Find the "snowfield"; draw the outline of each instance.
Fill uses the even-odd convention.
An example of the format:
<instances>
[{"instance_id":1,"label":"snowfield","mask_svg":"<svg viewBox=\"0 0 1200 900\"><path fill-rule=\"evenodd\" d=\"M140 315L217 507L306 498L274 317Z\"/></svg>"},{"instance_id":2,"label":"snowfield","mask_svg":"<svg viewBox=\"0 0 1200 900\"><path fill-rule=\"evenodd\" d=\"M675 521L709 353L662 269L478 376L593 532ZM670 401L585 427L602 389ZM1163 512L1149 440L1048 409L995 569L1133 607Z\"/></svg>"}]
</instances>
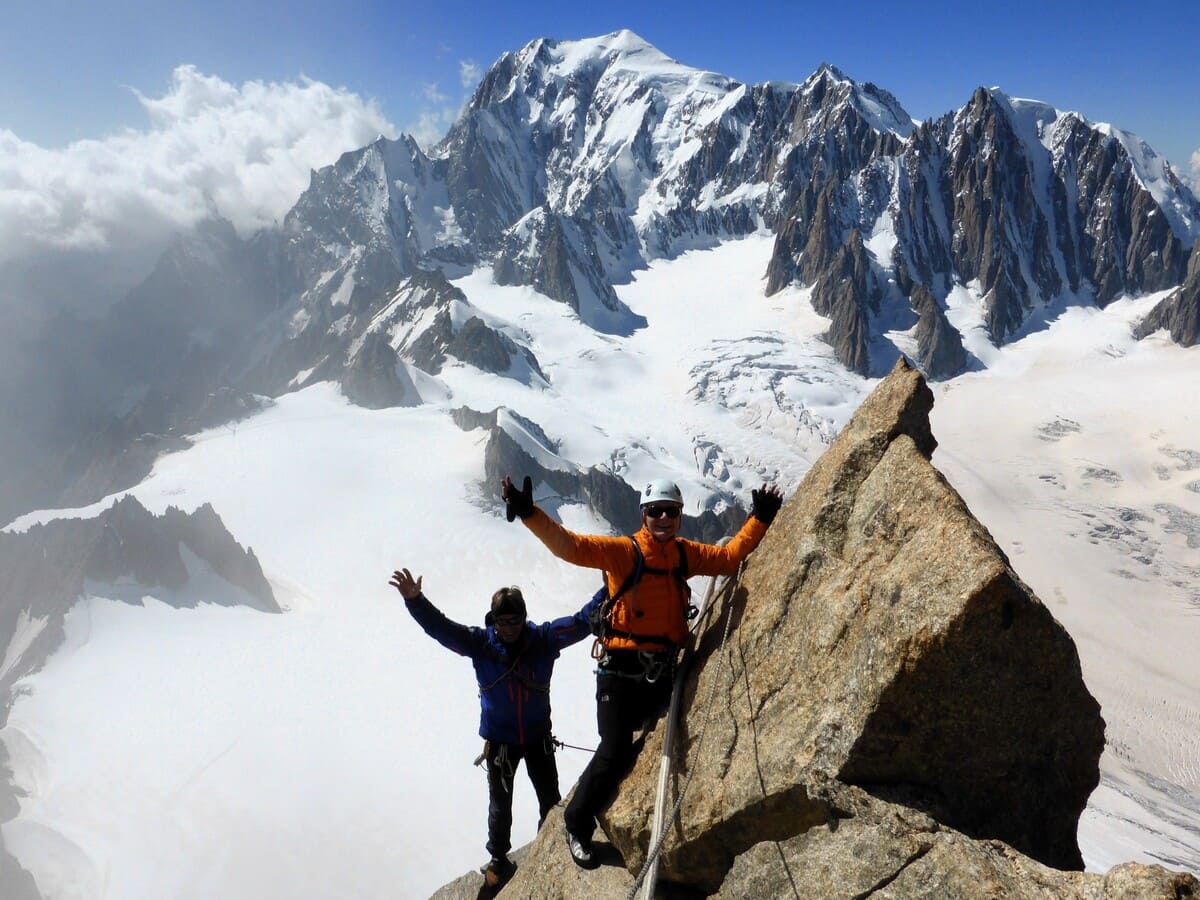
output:
<instances>
[{"instance_id":1,"label":"snowfield","mask_svg":"<svg viewBox=\"0 0 1200 900\"><path fill-rule=\"evenodd\" d=\"M138 605L111 599L99 585L69 613L67 642L40 672L24 680L1 736L25 796L18 816L3 825L3 839L48 898L422 897L485 860L485 774L471 765L481 748L472 666L424 637L386 581L397 566L422 574L427 595L456 621L481 624L488 597L501 584L520 584L538 621L576 611L598 586L598 574L561 564L483 492L483 431L460 431L447 411L504 407L540 425L555 446L538 450L560 467L608 464L632 484L663 475L679 480L692 513L775 480L789 493L874 384L844 370L817 336L826 326L799 289L761 296L773 238L763 234L653 264L617 295L650 325L627 338L595 333L560 305L526 288L497 287L485 271L455 281L472 305L528 339L550 387L452 365L422 387L423 406L372 411L352 406L329 384L289 394L253 418L201 433L187 451L164 457L133 493L152 512L212 503L237 541L254 549L285 611L281 616L213 605L180 611L151 596ZM1132 342L1128 323L1149 308L1145 299L1062 313L1050 330L988 354L986 369L935 386L935 461L1078 644L1085 678L1109 726L1101 783L1081 821L1080 840L1088 868L1097 871L1129 859L1200 871L1200 553L1200 356L1159 339ZM563 652L553 686L555 734L570 745L595 746L593 682L587 642ZM608 525L538 485L534 495L577 531L607 530ZM531 839L537 813L531 787L519 773L514 816L514 846ZM586 763L586 752L564 748L558 757L564 795ZM111 501L84 509L41 511L9 524L10 531L61 516L93 516ZM220 580L199 578L188 590L229 590Z\"/></svg>"}]
</instances>

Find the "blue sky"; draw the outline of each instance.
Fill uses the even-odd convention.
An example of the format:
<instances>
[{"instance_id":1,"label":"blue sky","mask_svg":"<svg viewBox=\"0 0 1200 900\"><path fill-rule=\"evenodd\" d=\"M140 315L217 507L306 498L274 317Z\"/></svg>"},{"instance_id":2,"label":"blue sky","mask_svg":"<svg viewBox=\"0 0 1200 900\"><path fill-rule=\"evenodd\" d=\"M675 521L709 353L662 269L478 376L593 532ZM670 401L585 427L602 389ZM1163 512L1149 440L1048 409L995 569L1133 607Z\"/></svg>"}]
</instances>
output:
<instances>
[{"instance_id":1,"label":"blue sky","mask_svg":"<svg viewBox=\"0 0 1200 900\"><path fill-rule=\"evenodd\" d=\"M1200 139L1200 3L1171 0L1152 4L1079 2L935 3L916 6L867 0L856 4L641 2L574 3L534 0L501 4L374 2L331 3L215 0L169 4L144 0L93 3L0 1L0 129L47 149L147 125L147 113L131 89L155 98L167 92L175 67L185 63L235 85L251 80L293 82L305 76L374 100L386 119L405 132L440 127L468 93L461 80L484 71L500 54L540 36L580 39L628 27L681 62L748 81L802 80L823 61L833 62L853 78L886 87L917 119L935 116L964 104L975 86L998 86L1014 96L1032 97L1135 132L1187 173Z\"/></svg>"}]
</instances>

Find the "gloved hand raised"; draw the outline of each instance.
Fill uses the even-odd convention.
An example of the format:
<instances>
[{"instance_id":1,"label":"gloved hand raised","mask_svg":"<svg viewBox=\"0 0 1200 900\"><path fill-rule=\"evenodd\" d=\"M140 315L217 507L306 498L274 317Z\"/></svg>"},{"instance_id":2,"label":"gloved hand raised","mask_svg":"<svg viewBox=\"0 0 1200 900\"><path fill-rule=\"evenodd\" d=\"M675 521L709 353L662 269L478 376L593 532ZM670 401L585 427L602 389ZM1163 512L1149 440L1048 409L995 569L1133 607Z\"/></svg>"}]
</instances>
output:
<instances>
[{"instance_id":1,"label":"gloved hand raised","mask_svg":"<svg viewBox=\"0 0 1200 900\"><path fill-rule=\"evenodd\" d=\"M524 476L522 489L518 490L513 483L510 477L506 475L502 483L502 497L506 505L506 513L507 521L511 523L516 517L524 519L531 515L534 509L533 497L532 480L530 476Z\"/></svg>"},{"instance_id":2,"label":"gloved hand raised","mask_svg":"<svg viewBox=\"0 0 1200 900\"><path fill-rule=\"evenodd\" d=\"M777 487L764 485L759 489L752 490L752 514L765 524L771 524L782 505L783 499L781 492Z\"/></svg>"}]
</instances>

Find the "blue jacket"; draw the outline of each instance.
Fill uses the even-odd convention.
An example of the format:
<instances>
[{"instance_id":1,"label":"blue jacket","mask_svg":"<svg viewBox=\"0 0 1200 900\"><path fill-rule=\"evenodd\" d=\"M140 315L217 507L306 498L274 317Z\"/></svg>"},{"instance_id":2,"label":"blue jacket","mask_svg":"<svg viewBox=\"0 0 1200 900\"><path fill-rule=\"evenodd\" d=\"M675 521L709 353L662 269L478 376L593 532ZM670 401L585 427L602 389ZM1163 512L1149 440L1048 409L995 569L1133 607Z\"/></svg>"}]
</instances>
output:
<instances>
[{"instance_id":1,"label":"blue jacket","mask_svg":"<svg viewBox=\"0 0 1200 900\"><path fill-rule=\"evenodd\" d=\"M589 615L600 599L594 598L576 614L537 625L527 622L517 641L510 645L504 644L492 626L484 628L464 626L449 619L422 594L406 603L409 612L424 631L444 646L472 660L480 690L481 710L479 734L486 740L521 745L542 740L551 733L550 682L554 664L562 649L590 636Z\"/></svg>"}]
</instances>

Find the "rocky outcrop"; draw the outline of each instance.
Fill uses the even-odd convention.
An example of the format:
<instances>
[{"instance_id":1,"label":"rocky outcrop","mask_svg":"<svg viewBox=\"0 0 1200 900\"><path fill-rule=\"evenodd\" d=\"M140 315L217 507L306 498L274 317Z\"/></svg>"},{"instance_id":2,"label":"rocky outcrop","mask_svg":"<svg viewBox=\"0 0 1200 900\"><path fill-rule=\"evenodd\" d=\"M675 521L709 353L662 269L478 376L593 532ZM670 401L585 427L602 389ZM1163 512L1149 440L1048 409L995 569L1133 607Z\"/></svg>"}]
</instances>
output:
<instances>
[{"instance_id":1,"label":"rocky outcrop","mask_svg":"<svg viewBox=\"0 0 1200 900\"><path fill-rule=\"evenodd\" d=\"M359 350L346 368L341 380L343 393L353 404L372 409L419 405L420 397L415 385L402 364L396 351L392 348L383 334L377 332L367 336Z\"/></svg>"},{"instance_id":2,"label":"rocky outcrop","mask_svg":"<svg viewBox=\"0 0 1200 900\"><path fill-rule=\"evenodd\" d=\"M595 229L569 216L553 212L542 206L524 217L505 233L495 256L493 272L496 283L504 285L528 285L543 294L570 307L586 323L600 331L627 334L646 325L644 317L634 315L618 298L603 265L596 244Z\"/></svg>"},{"instance_id":3,"label":"rocky outcrop","mask_svg":"<svg viewBox=\"0 0 1200 900\"><path fill-rule=\"evenodd\" d=\"M1193 248L1189 260L1186 279L1181 287L1155 306L1135 329L1135 337L1142 339L1161 329L1167 331L1175 342L1188 348L1200 342L1200 241Z\"/></svg>"},{"instance_id":4,"label":"rocky outcrop","mask_svg":"<svg viewBox=\"0 0 1200 900\"><path fill-rule=\"evenodd\" d=\"M919 317L916 334L918 344L917 365L926 376L932 379L948 378L960 373L967 364L968 358L960 335L949 322L943 309L925 286L917 283L913 288L911 295L912 304Z\"/></svg>"},{"instance_id":5,"label":"rocky outcrop","mask_svg":"<svg viewBox=\"0 0 1200 900\"><path fill-rule=\"evenodd\" d=\"M930 900L937 898L999 897L1074 900L1109 898L1159 898L1167 900L1196 896L1197 880L1186 874L1168 872L1160 867L1126 864L1101 875L1062 871L1041 864L997 840L974 840L913 809L883 801L858 788L831 782L821 794L831 813L828 820L783 841L764 841L738 857L715 896L721 900L751 897L879 897Z\"/></svg>"},{"instance_id":6,"label":"rocky outcrop","mask_svg":"<svg viewBox=\"0 0 1200 900\"><path fill-rule=\"evenodd\" d=\"M819 777L862 785L882 796L899 799L974 837L999 839L1046 863L1063 869L1082 866L1074 835L1079 815L1096 783L1104 730L1098 706L1083 684L1077 654L1069 636L1018 578L993 540L928 460L936 445L927 420L933 398L920 375L902 362L865 402L806 478L748 564L739 584L732 669L701 766L720 786L697 794L663 854L665 872L713 888L744 846L746 822L763 823L769 832L783 835L822 812L808 785ZM635 781L609 813L608 830L628 861L638 853L643 797ZM702 654L696 695L702 696L719 666ZM683 729L688 736L698 733L700 710L693 710Z\"/></svg>"},{"instance_id":7,"label":"rocky outcrop","mask_svg":"<svg viewBox=\"0 0 1200 900\"><path fill-rule=\"evenodd\" d=\"M500 501L500 483L506 475L518 482L527 475L538 485L546 485L554 495L546 500L534 491L539 504L552 510L563 500L584 502L610 522L615 529L631 533L640 526L639 492L609 470L595 466L584 469L558 457L556 447L539 425L507 409L497 409L485 414L464 407L453 411L453 420L462 430L484 429L490 432L484 454L485 481L484 489L495 501ZM738 530L747 514L733 501L718 513L706 509L698 516L684 515L679 534L692 539L712 542Z\"/></svg>"},{"instance_id":8,"label":"rocky outcrop","mask_svg":"<svg viewBox=\"0 0 1200 900\"><path fill-rule=\"evenodd\" d=\"M1056 869L1043 865L1000 841L972 839L919 811L882 800L857 787L829 781L819 793L827 817L789 838L765 836L736 859L718 889L713 892L659 879L654 896L660 900L744 900L748 898L894 898L898 900L944 900L954 898L1000 897L1027 900L1185 900L1200 897L1200 881L1190 874L1132 863L1117 866L1102 875ZM598 897L627 897L639 882L611 846L599 841L601 867L588 873L570 862L563 834L561 808L554 809L533 843L514 854L519 870L498 897L526 900L587 900ZM482 878L473 872L437 890L430 900L478 900Z\"/></svg>"},{"instance_id":9,"label":"rocky outcrop","mask_svg":"<svg viewBox=\"0 0 1200 900\"><path fill-rule=\"evenodd\" d=\"M1019 578L1000 549L929 460L936 444L927 420L933 397L920 374L901 361L865 402L804 480L728 592L716 599L686 677L668 804L688 785L679 813L669 824L659 874L674 896L979 896L1052 897L1200 896L1195 877L1129 864L1104 875L1084 875L1075 835L1080 813L1098 780L1105 723L1084 683L1073 640ZM664 727L661 720L646 734L638 759L600 823L610 842L601 852L619 855L629 873L639 872L646 855ZM594 897L597 890L629 890L624 876L583 874L568 860L556 812L503 897ZM724 647L719 634L728 616L733 629Z\"/></svg>"},{"instance_id":10,"label":"rocky outcrop","mask_svg":"<svg viewBox=\"0 0 1200 900\"><path fill-rule=\"evenodd\" d=\"M146 592L165 587L157 596L169 605L194 606L198 598L182 593L199 564L238 590L210 598L219 603L239 603L268 612L280 612L271 588L253 552L242 548L227 531L218 515L208 503L189 514L172 507L161 516L153 516L134 497L126 496L93 520L64 519L33 527L23 533L0 532L0 729L6 724L16 681L39 669L62 642L64 618L89 585L111 597L139 604ZM0 897L24 900L41 898L32 877L7 853L0 838ZM0 741L0 824L16 815L18 808L4 745Z\"/></svg>"}]
</instances>

